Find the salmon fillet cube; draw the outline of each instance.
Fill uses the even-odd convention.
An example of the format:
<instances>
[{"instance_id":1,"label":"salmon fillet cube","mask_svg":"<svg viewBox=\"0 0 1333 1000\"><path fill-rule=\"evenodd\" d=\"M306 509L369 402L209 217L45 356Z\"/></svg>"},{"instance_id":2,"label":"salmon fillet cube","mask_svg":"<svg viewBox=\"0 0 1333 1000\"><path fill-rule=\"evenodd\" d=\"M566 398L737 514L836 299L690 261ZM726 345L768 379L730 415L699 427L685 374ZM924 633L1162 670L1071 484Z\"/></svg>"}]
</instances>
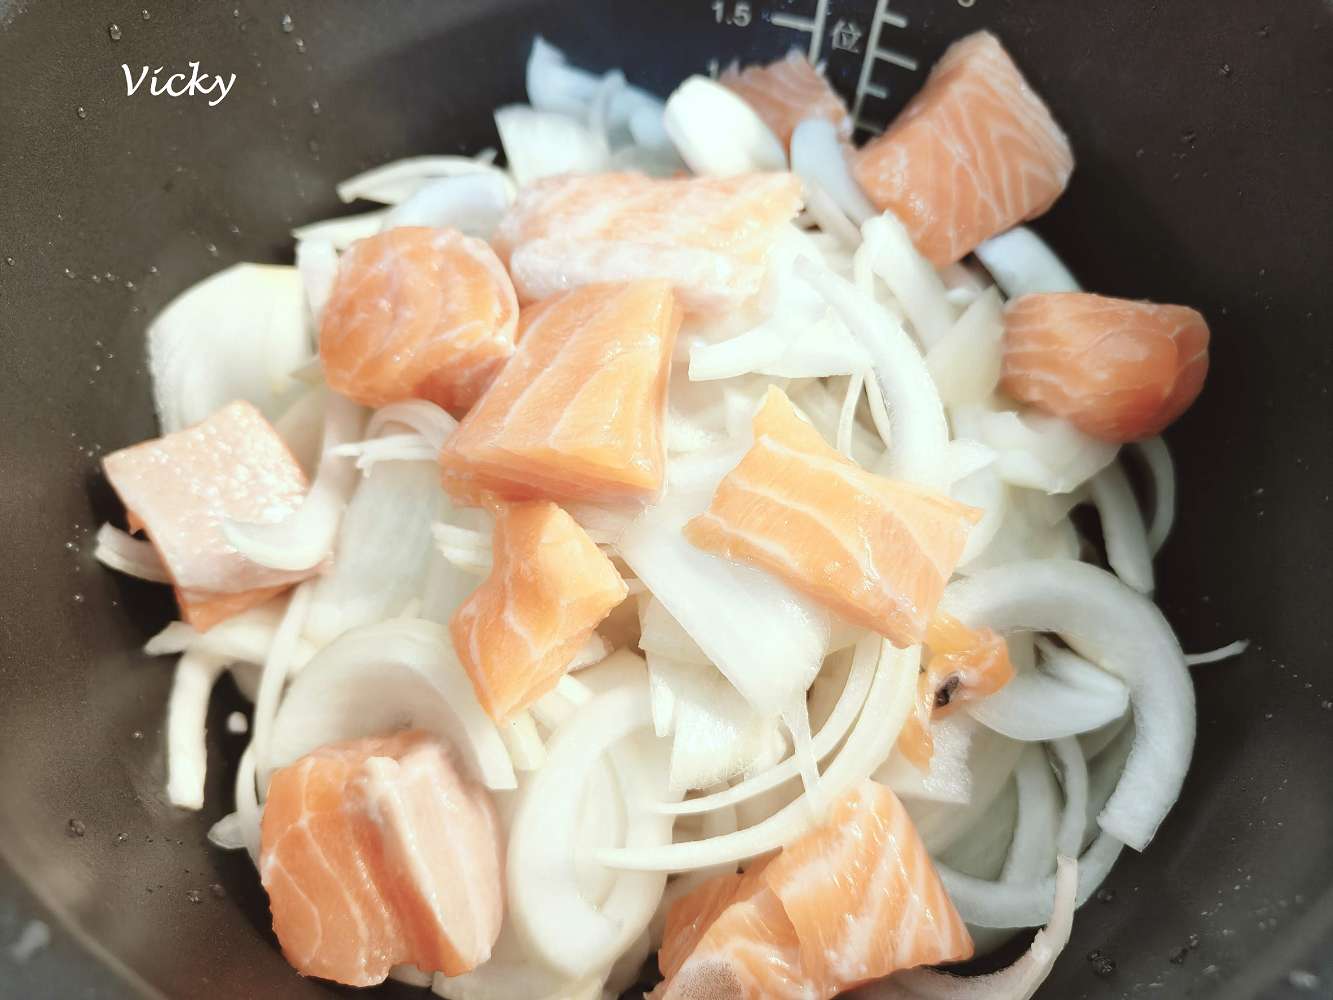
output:
<instances>
[{"instance_id":1,"label":"salmon fillet cube","mask_svg":"<svg viewBox=\"0 0 1333 1000\"><path fill-rule=\"evenodd\" d=\"M959 260L985 240L1047 211L1066 187L1075 162L1067 138L995 36L983 30L951 44L930 73L925 85L884 132L853 156L852 172L871 201L881 210L890 210L904 223L918 250L938 268Z\"/></svg>"},{"instance_id":2,"label":"salmon fillet cube","mask_svg":"<svg viewBox=\"0 0 1333 1000\"><path fill-rule=\"evenodd\" d=\"M585 286L524 309L518 351L487 392L463 420L440 455L445 489L459 502L475 504L488 500L641 500L652 496L662 485L665 460L663 430L671 355L681 318L670 284L660 279Z\"/></svg>"},{"instance_id":3,"label":"salmon fillet cube","mask_svg":"<svg viewBox=\"0 0 1333 1000\"><path fill-rule=\"evenodd\" d=\"M319 568L294 572L269 569L244 557L227 542L221 528L225 519L265 523L280 521L298 509L309 487L304 473L275 429L251 403L239 401L227 405L197 425L108 454L102 462L108 480L126 508L132 528L144 529L173 581L183 618L200 630L266 601L293 584L316 573Z\"/></svg>"},{"instance_id":4,"label":"salmon fillet cube","mask_svg":"<svg viewBox=\"0 0 1333 1000\"><path fill-rule=\"evenodd\" d=\"M382 983L393 964L411 963L424 970L459 976L486 961L498 936L503 912L502 844L499 825L487 791L461 774L452 748L427 732L414 731L350 741L321 748L273 774L261 821L260 875L269 896L275 931L287 960L301 973L359 987Z\"/></svg>"},{"instance_id":5,"label":"salmon fillet cube","mask_svg":"<svg viewBox=\"0 0 1333 1000\"><path fill-rule=\"evenodd\" d=\"M968 931L948 897L924 845L900 802L887 788L867 780L835 801L824 823L740 876L720 875L672 904L658 961L667 978L655 995L666 1000L761 1000L825 1000L855 986L909 967L965 960L974 951Z\"/></svg>"},{"instance_id":6,"label":"salmon fillet cube","mask_svg":"<svg viewBox=\"0 0 1333 1000\"><path fill-rule=\"evenodd\" d=\"M821 603L847 621L874 630L901 647L919 643L980 512L934 492L869 473L830 447L780 390L771 386L753 424L755 442L738 465L723 478L707 510L686 524L685 537L703 550L761 567Z\"/></svg>"},{"instance_id":7,"label":"salmon fillet cube","mask_svg":"<svg viewBox=\"0 0 1333 1000\"><path fill-rule=\"evenodd\" d=\"M853 130L851 115L842 99L825 78L802 53L794 49L783 58L762 66L750 66L740 71L733 63L718 79L721 83L744 99L785 146L789 146L794 129L803 121L812 118L826 120L833 124L841 140L850 140Z\"/></svg>"},{"instance_id":8,"label":"salmon fillet cube","mask_svg":"<svg viewBox=\"0 0 1333 1000\"><path fill-rule=\"evenodd\" d=\"M518 311L514 290L503 265L486 242L450 229L399 227L353 243L341 257L334 286L322 315L319 348L326 381L335 391L363 405L376 407L411 398L426 399L457 415L469 409L512 354Z\"/></svg>"},{"instance_id":9,"label":"salmon fillet cube","mask_svg":"<svg viewBox=\"0 0 1333 1000\"><path fill-rule=\"evenodd\" d=\"M487 578L450 619L450 630L455 650L472 681L479 703L496 722L504 722L555 686L582 645L609 613L627 597L628 587L612 563L565 510L547 501L507 505L498 515L493 536L493 568Z\"/></svg>"},{"instance_id":10,"label":"salmon fillet cube","mask_svg":"<svg viewBox=\"0 0 1333 1000\"><path fill-rule=\"evenodd\" d=\"M1091 436L1114 442L1132 441L1157 434L1179 417L1201 393L1209 365L1209 330L1202 314L1188 307L1118 299L1083 293L1028 294L1006 305L1001 388L1015 399L1066 419Z\"/></svg>"},{"instance_id":11,"label":"salmon fillet cube","mask_svg":"<svg viewBox=\"0 0 1333 1000\"><path fill-rule=\"evenodd\" d=\"M658 179L631 172L593 175L560 175L525 186L496 231L494 245L508 266L521 302L530 302L590 283L659 279L672 282L686 311L703 312L732 309L758 292L766 269L766 257L781 231L799 212L802 202L799 180L787 173L756 173L725 177L686 177Z\"/></svg>"}]
</instances>

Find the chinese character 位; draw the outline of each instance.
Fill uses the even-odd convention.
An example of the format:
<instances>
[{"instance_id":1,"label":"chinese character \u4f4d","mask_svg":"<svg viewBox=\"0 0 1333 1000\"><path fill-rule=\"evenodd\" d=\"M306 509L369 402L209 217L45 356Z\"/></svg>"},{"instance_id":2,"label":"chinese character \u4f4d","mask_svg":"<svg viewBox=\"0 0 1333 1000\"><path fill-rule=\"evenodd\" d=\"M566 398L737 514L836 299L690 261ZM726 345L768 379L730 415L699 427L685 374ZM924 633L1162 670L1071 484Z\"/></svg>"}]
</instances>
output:
<instances>
[{"instance_id":1,"label":"chinese character \u4f4d","mask_svg":"<svg viewBox=\"0 0 1333 1000\"><path fill-rule=\"evenodd\" d=\"M856 53L860 51L859 45L863 32L855 22L839 19L834 27L832 37L832 44L835 49Z\"/></svg>"}]
</instances>

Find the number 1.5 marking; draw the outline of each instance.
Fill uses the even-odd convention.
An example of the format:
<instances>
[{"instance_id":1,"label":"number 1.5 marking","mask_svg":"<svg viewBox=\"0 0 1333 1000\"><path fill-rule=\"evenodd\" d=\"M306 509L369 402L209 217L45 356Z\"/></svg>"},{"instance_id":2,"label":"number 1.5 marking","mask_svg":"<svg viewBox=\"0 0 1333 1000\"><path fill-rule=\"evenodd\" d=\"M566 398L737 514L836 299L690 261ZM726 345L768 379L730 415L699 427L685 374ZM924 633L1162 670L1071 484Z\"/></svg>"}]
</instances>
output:
<instances>
[{"instance_id":1,"label":"number 1.5 marking","mask_svg":"<svg viewBox=\"0 0 1333 1000\"><path fill-rule=\"evenodd\" d=\"M750 24L752 16L750 3L741 0L732 4L730 17L727 13L727 5L725 0L714 0L711 6L716 22L744 28Z\"/></svg>"}]
</instances>

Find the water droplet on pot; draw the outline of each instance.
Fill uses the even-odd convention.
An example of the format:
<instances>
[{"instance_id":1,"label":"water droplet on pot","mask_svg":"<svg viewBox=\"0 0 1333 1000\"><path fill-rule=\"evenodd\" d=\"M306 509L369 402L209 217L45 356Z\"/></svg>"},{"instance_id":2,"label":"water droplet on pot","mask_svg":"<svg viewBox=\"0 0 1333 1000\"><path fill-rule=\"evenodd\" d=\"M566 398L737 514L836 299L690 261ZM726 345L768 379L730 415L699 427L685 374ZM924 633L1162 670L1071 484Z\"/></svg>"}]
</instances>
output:
<instances>
[{"instance_id":1,"label":"water droplet on pot","mask_svg":"<svg viewBox=\"0 0 1333 1000\"><path fill-rule=\"evenodd\" d=\"M71 818L67 824L66 831L68 836L75 838L81 838L85 836L86 832L86 825L80 820L76 818Z\"/></svg>"},{"instance_id":2,"label":"water droplet on pot","mask_svg":"<svg viewBox=\"0 0 1333 1000\"><path fill-rule=\"evenodd\" d=\"M90 277L91 281L96 284L100 284L101 280L101 276L97 274L91 274Z\"/></svg>"},{"instance_id":3,"label":"water droplet on pot","mask_svg":"<svg viewBox=\"0 0 1333 1000\"><path fill-rule=\"evenodd\" d=\"M141 18L145 21L151 20L151 12L147 9L141 9Z\"/></svg>"},{"instance_id":4,"label":"water droplet on pot","mask_svg":"<svg viewBox=\"0 0 1333 1000\"><path fill-rule=\"evenodd\" d=\"M318 116L321 112L321 107L318 99L311 99L309 103L310 109L312 114Z\"/></svg>"},{"instance_id":5,"label":"water droplet on pot","mask_svg":"<svg viewBox=\"0 0 1333 1000\"><path fill-rule=\"evenodd\" d=\"M85 599L84 595L77 592L73 594L73 601L76 603L83 603Z\"/></svg>"},{"instance_id":6,"label":"water droplet on pot","mask_svg":"<svg viewBox=\"0 0 1333 1000\"><path fill-rule=\"evenodd\" d=\"M1319 977L1309 971L1303 970L1292 970L1287 977L1289 984L1298 989L1307 990L1315 990L1319 988L1321 984Z\"/></svg>"},{"instance_id":7,"label":"water droplet on pot","mask_svg":"<svg viewBox=\"0 0 1333 1000\"><path fill-rule=\"evenodd\" d=\"M1114 960L1108 956L1098 954L1098 957L1091 962L1091 967L1094 974L1102 978L1109 978L1116 972L1116 964Z\"/></svg>"},{"instance_id":8,"label":"water droplet on pot","mask_svg":"<svg viewBox=\"0 0 1333 1000\"><path fill-rule=\"evenodd\" d=\"M112 23L108 27L108 34L111 41L119 41L122 37L122 31L118 24Z\"/></svg>"},{"instance_id":9,"label":"water droplet on pot","mask_svg":"<svg viewBox=\"0 0 1333 1000\"><path fill-rule=\"evenodd\" d=\"M207 243L206 249L210 256L217 258L219 255L219 251L216 245L212 243Z\"/></svg>"},{"instance_id":10,"label":"water droplet on pot","mask_svg":"<svg viewBox=\"0 0 1333 1000\"><path fill-rule=\"evenodd\" d=\"M1113 903L1116 897L1116 893L1114 889L1106 887L1102 887L1097 890L1095 897L1098 902L1105 903Z\"/></svg>"},{"instance_id":11,"label":"water droplet on pot","mask_svg":"<svg viewBox=\"0 0 1333 1000\"><path fill-rule=\"evenodd\" d=\"M132 732L131 737L134 740L139 741L144 739L144 733L140 730L136 730ZM149 842L151 842L151 838L149 838Z\"/></svg>"},{"instance_id":12,"label":"water droplet on pot","mask_svg":"<svg viewBox=\"0 0 1333 1000\"><path fill-rule=\"evenodd\" d=\"M5 263L9 266L15 266L16 262L14 257L10 256L5 256Z\"/></svg>"},{"instance_id":13,"label":"water droplet on pot","mask_svg":"<svg viewBox=\"0 0 1333 1000\"><path fill-rule=\"evenodd\" d=\"M1223 63L1219 68L1219 76L1228 77L1232 74L1232 66L1228 63Z\"/></svg>"},{"instance_id":14,"label":"water droplet on pot","mask_svg":"<svg viewBox=\"0 0 1333 1000\"><path fill-rule=\"evenodd\" d=\"M215 882L209 885L210 892L213 896L220 899L225 898L226 894L224 887L220 884Z\"/></svg>"},{"instance_id":15,"label":"water droplet on pot","mask_svg":"<svg viewBox=\"0 0 1333 1000\"><path fill-rule=\"evenodd\" d=\"M87 113L86 109L82 106L78 106L76 110L77 117L81 119L87 119Z\"/></svg>"},{"instance_id":16,"label":"water droplet on pot","mask_svg":"<svg viewBox=\"0 0 1333 1000\"><path fill-rule=\"evenodd\" d=\"M281 30L285 33L291 33L294 27L293 20L290 14L283 14L280 20L280 24Z\"/></svg>"},{"instance_id":17,"label":"water droplet on pot","mask_svg":"<svg viewBox=\"0 0 1333 1000\"><path fill-rule=\"evenodd\" d=\"M295 47L299 53L304 53L306 50L306 44L302 38L299 37L294 40Z\"/></svg>"}]
</instances>

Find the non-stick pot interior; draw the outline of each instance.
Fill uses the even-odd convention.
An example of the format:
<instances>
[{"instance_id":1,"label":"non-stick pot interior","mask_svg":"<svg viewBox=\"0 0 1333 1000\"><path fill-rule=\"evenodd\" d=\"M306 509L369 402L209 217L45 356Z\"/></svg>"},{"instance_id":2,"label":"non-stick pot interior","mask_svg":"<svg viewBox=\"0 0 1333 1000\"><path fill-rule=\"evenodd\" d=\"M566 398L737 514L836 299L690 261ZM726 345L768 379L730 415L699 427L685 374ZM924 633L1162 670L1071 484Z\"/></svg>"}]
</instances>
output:
<instances>
[{"instance_id":1,"label":"non-stick pot interior","mask_svg":"<svg viewBox=\"0 0 1333 1000\"><path fill-rule=\"evenodd\" d=\"M523 64L533 34L543 33L592 68L621 65L632 80L660 92L714 60L776 56L808 37L789 25L816 12L816 0L775 3L459 0L144 3L0 0L0 336L5 356L0 502L8 532L0 682L0 952L6 993L18 996L314 997L338 991L293 975L272 944L264 898L247 858L209 848L203 834L228 805L240 738L222 725L239 698L228 688L214 700L207 808L196 816L163 803L162 723L169 668L137 650L173 613L163 592L102 571L91 561L91 531L117 511L97 468L102 453L155 434L141 348L144 322L185 285L234 260L289 260L289 227L339 210L332 183L360 169L409 153L471 151L496 142L489 109L523 97ZM950 39L981 26L998 32L1070 134L1080 162L1068 195L1037 225L1087 284L1110 294L1186 302L1203 309L1214 329L1213 369L1200 403L1169 435L1183 484L1179 527L1162 555L1160 601L1190 651L1248 636L1255 643L1241 660L1197 669L1200 734L1185 794L1147 853L1123 858L1103 895L1079 912L1072 942L1044 997L1308 995L1333 991L1333 781L1333 680L1328 679L1330 576L1327 554L1333 466L1329 400L1333 288L1327 280L1333 159L1333 22L1322 0L1075 4L1052 0L880 0L883 50L870 78L888 93L861 103L866 124L883 123ZM237 80L225 101L126 95L122 65L185 69L189 61ZM822 50L839 85L856 87L874 4L845 0L827 5ZM10 948L41 919L54 937L22 962ZM1115 962L1102 977L1085 956L1095 949Z\"/></svg>"}]
</instances>

